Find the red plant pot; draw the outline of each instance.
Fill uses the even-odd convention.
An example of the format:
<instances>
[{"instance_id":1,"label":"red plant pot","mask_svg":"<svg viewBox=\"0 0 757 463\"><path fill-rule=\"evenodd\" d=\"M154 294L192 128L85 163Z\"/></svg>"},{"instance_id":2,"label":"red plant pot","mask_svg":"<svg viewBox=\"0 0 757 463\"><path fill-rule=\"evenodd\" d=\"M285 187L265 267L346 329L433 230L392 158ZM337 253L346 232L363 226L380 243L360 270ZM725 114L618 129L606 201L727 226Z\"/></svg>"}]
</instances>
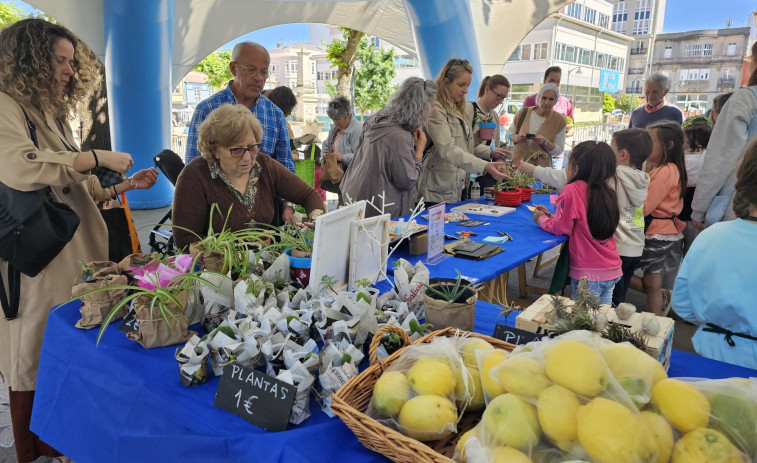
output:
<instances>
[{"instance_id":1,"label":"red plant pot","mask_svg":"<svg viewBox=\"0 0 757 463\"><path fill-rule=\"evenodd\" d=\"M530 201L532 197L533 188L520 188L522 201L525 202Z\"/></svg>"},{"instance_id":2,"label":"red plant pot","mask_svg":"<svg viewBox=\"0 0 757 463\"><path fill-rule=\"evenodd\" d=\"M522 197L521 190L517 188L510 188L510 189L499 191L495 196L495 200L496 204L503 206L510 207L516 207L520 205L522 201Z\"/></svg>"}]
</instances>

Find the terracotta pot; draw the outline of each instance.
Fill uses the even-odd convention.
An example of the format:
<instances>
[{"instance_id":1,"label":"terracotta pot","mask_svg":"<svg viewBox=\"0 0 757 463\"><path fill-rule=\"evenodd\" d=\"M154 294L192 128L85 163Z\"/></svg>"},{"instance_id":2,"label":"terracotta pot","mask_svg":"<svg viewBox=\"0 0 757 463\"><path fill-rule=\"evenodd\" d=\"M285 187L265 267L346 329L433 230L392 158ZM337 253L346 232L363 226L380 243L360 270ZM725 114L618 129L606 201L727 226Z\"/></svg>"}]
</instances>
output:
<instances>
[{"instance_id":1,"label":"terracotta pot","mask_svg":"<svg viewBox=\"0 0 757 463\"><path fill-rule=\"evenodd\" d=\"M483 122L479 124L479 138L482 140L492 140L496 127L496 123Z\"/></svg>"},{"instance_id":2,"label":"terracotta pot","mask_svg":"<svg viewBox=\"0 0 757 463\"><path fill-rule=\"evenodd\" d=\"M533 188L520 188L522 202L526 202L531 200L532 196Z\"/></svg>"},{"instance_id":3,"label":"terracotta pot","mask_svg":"<svg viewBox=\"0 0 757 463\"><path fill-rule=\"evenodd\" d=\"M522 202L522 197L521 192L519 188L508 188L497 193L495 197L495 202L499 205L509 207L515 207L519 206Z\"/></svg>"}]
</instances>

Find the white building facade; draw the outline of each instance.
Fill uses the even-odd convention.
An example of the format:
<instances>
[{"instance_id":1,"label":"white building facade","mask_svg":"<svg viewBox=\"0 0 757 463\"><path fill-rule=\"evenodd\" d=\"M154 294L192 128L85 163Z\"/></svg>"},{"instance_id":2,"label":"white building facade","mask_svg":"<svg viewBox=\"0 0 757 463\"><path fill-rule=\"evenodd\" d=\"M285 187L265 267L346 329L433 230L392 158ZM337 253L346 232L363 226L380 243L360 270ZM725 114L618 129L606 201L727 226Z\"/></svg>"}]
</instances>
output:
<instances>
[{"instance_id":1,"label":"white building facade","mask_svg":"<svg viewBox=\"0 0 757 463\"><path fill-rule=\"evenodd\" d=\"M552 14L527 35L504 66L502 72L511 82L511 100L518 102L537 91L541 86L546 68L556 66L562 67L561 93L574 102L577 122L601 119L602 92L617 93L624 88L628 49L632 39L610 29L613 4L604 0L579 0Z\"/></svg>"}]
</instances>

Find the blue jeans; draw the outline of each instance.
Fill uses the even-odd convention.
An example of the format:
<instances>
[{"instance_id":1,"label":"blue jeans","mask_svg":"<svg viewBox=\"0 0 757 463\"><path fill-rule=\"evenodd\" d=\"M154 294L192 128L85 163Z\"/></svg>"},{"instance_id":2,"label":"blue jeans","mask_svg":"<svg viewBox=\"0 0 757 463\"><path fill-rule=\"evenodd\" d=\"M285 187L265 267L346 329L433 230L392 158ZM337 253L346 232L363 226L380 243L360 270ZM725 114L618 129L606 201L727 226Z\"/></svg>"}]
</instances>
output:
<instances>
[{"instance_id":1,"label":"blue jeans","mask_svg":"<svg viewBox=\"0 0 757 463\"><path fill-rule=\"evenodd\" d=\"M602 304L611 304L613 291L615 284L621 279L620 277L615 279L607 281L589 281L588 283L590 291L599 298ZM579 280L571 278L571 297L573 300L577 300L578 286Z\"/></svg>"}]
</instances>

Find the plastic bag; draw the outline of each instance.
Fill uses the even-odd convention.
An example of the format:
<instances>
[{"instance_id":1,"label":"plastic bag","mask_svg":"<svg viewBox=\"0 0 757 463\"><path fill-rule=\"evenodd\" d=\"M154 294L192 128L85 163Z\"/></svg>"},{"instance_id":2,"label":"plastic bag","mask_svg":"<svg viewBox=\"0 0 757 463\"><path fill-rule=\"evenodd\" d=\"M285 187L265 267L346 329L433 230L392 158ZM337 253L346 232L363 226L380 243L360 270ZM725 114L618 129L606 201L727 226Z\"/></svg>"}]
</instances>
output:
<instances>
[{"instance_id":1,"label":"plastic bag","mask_svg":"<svg viewBox=\"0 0 757 463\"><path fill-rule=\"evenodd\" d=\"M462 391L468 390L471 381L467 374L462 373L466 370L461 357L458 353L455 340L444 337L436 337L430 343L416 344L406 347L399 356L382 375L375 384L371 401L368 406L366 414L387 426L417 440L424 441L438 440L456 432L460 412L468 404L464 402L459 410L456 404L456 385L458 381L462 382Z\"/></svg>"}]
</instances>

